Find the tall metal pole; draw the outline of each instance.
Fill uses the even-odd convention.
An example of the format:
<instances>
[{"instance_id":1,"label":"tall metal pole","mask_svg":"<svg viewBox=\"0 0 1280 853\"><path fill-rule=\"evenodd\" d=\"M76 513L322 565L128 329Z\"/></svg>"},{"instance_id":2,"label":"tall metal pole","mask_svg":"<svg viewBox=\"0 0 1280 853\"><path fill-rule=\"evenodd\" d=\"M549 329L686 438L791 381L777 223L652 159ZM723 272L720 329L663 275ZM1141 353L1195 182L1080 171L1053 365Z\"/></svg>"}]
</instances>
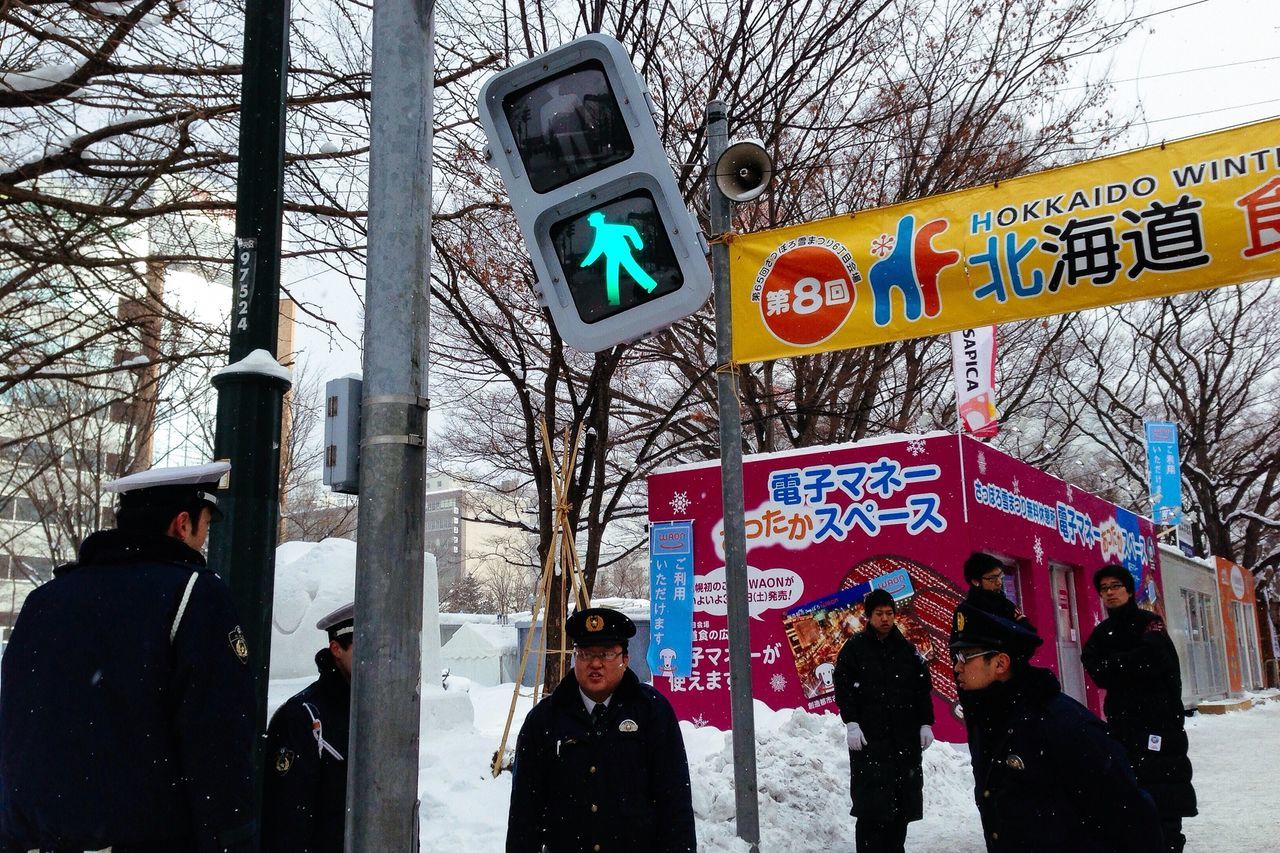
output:
<instances>
[{"instance_id":1,"label":"tall metal pole","mask_svg":"<svg viewBox=\"0 0 1280 853\"><path fill-rule=\"evenodd\" d=\"M432 0L380 0L373 4L371 147L355 627L346 836L346 851L414 851L418 849L418 783L423 581L428 302L430 248L433 54Z\"/></svg>"},{"instance_id":2,"label":"tall metal pole","mask_svg":"<svg viewBox=\"0 0 1280 853\"><path fill-rule=\"evenodd\" d=\"M758 794L752 689L742 467L742 429L736 379L736 366L732 359L731 304L727 244L717 239L712 246L712 263L715 297L717 352L717 381L725 555L731 703L737 833L756 852L759 844ZM714 237L722 237L731 227L731 204L715 183L715 166L728 144L728 118L725 103L715 100L709 103L707 112L709 169L710 222Z\"/></svg>"},{"instance_id":3,"label":"tall metal pole","mask_svg":"<svg viewBox=\"0 0 1280 853\"><path fill-rule=\"evenodd\" d=\"M234 364L258 349L277 356L283 187L284 126L289 8L287 0L246 0L237 183L236 233L229 361ZM270 634L278 515L282 397L290 384L280 377L252 370L221 375L213 380L218 392L215 455L232 463L229 488L221 498L226 520L212 528L208 564L228 583L244 629L255 686L257 731L265 733L270 649ZM256 740L255 766L261 771L262 738ZM255 802L260 802L261 772L255 773Z\"/></svg>"}]
</instances>

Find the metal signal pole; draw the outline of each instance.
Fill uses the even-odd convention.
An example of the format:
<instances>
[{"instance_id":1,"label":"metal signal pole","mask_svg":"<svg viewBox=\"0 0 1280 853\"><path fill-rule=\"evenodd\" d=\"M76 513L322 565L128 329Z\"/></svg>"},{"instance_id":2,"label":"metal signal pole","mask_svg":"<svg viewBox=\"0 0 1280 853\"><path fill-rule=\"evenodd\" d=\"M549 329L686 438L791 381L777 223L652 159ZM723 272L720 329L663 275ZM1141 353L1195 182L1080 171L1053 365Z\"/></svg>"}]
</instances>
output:
<instances>
[{"instance_id":1,"label":"metal signal pole","mask_svg":"<svg viewBox=\"0 0 1280 853\"><path fill-rule=\"evenodd\" d=\"M717 100L709 102L707 116L709 167L710 224L713 233L712 258L715 304L717 351L717 379L725 555L731 703L737 835L749 844L752 853L759 849L758 789L755 744L749 629L749 618L742 469L742 439L741 416L732 351L731 304L727 244L720 240L731 228L731 203L716 184L716 166L728 143L728 120L726 104Z\"/></svg>"}]
</instances>

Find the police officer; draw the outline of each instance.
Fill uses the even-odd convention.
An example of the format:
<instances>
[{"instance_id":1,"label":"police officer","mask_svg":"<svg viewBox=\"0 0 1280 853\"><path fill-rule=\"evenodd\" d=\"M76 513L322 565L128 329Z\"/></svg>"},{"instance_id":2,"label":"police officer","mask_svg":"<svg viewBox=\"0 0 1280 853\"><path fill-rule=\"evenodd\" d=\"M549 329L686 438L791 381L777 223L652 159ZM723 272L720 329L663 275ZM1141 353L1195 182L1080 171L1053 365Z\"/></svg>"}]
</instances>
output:
<instances>
[{"instance_id":1,"label":"police officer","mask_svg":"<svg viewBox=\"0 0 1280 853\"><path fill-rule=\"evenodd\" d=\"M269 723L263 817L265 853L342 853L344 843L351 676L353 654L354 606L351 602L318 620L316 628L327 632L329 644L314 655L320 678L282 704Z\"/></svg>"},{"instance_id":2,"label":"police officer","mask_svg":"<svg viewBox=\"0 0 1280 853\"><path fill-rule=\"evenodd\" d=\"M202 552L211 522L219 519L216 485L231 469L227 462L153 470L115 480L106 490L119 494L115 529L94 532L81 544L78 561L55 569L55 578L31 592L17 620L2 665L0 703L0 837L8 847L65 851L110 848L116 852L250 850L254 842L252 759L255 708L245 640L226 585L206 566Z\"/></svg>"},{"instance_id":3,"label":"police officer","mask_svg":"<svg viewBox=\"0 0 1280 853\"><path fill-rule=\"evenodd\" d=\"M1081 656L1086 669L1097 685L1107 690L1103 706L1110 732L1124 747L1140 784L1151 794L1160 813L1167 849L1179 853L1183 850L1182 818L1198 814L1181 699L1180 671L1176 650L1159 615L1139 608L1134 599L1135 581L1126 567L1112 564L1099 569L1092 580L1109 615L1088 637Z\"/></svg>"},{"instance_id":4,"label":"police officer","mask_svg":"<svg viewBox=\"0 0 1280 853\"><path fill-rule=\"evenodd\" d=\"M932 743L933 712L930 681L925 660L895 625L896 605L890 593L878 588L865 595L862 606L868 626L844 643L838 655L834 675L835 699L846 726L850 759L852 814L856 817L855 834L857 853L902 853L909 823L923 818L922 751Z\"/></svg>"},{"instance_id":5,"label":"police officer","mask_svg":"<svg viewBox=\"0 0 1280 853\"><path fill-rule=\"evenodd\" d=\"M1108 736L1100 719L1062 692L1053 672L1028 663L1041 638L1021 625L962 602L954 615L951 647L959 687L967 694L976 798L988 851L1017 851L1021 853L1105 853L1156 853L1162 849L1158 819L1152 800L1139 788L1122 748Z\"/></svg>"},{"instance_id":6,"label":"police officer","mask_svg":"<svg viewBox=\"0 0 1280 853\"><path fill-rule=\"evenodd\" d=\"M624 614L608 608L589 608L574 613L566 622L566 631L574 645L574 670L527 715L517 740L506 845L508 853L587 851L695 851L696 843L688 765L682 737L671 704L651 686L642 683L628 667L628 640L636 634L635 624Z\"/></svg>"}]
</instances>

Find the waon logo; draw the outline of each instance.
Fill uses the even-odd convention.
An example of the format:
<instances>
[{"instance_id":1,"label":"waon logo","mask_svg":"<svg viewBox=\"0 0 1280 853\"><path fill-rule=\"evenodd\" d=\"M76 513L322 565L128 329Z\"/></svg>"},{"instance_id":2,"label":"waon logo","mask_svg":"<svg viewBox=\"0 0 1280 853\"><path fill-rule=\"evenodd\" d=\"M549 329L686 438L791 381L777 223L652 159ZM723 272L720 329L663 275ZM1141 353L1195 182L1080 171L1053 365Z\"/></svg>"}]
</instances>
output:
<instances>
[{"instance_id":1,"label":"waon logo","mask_svg":"<svg viewBox=\"0 0 1280 853\"><path fill-rule=\"evenodd\" d=\"M844 245L827 237L806 235L784 243L766 259L756 278L751 298L759 307L763 323L770 333L782 343L797 346L810 346L826 340L838 331L851 314L856 298L856 286L862 279L852 255Z\"/></svg>"}]
</instances>

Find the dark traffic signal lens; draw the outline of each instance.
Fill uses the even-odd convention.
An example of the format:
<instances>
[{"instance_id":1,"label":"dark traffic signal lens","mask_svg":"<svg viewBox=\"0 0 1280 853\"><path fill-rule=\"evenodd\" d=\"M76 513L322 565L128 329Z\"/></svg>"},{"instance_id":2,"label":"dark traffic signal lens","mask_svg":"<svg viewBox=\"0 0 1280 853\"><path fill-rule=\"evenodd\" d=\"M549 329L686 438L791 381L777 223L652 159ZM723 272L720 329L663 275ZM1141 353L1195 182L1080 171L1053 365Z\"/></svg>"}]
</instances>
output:
<instances>
[{"instance_id":1,"label":"dark traffic signal lens","mask_svg":"<svg viewBox=\"0 0 1280 853\"><path fill-rule=\"evenodd\" d=\"M509 94L502 101L504 111L532 188L535 192L544 193L628 159L634 152L633 142L602 63L592 60L570 68L563 74Z\"/></svg>"}]
</instances>

